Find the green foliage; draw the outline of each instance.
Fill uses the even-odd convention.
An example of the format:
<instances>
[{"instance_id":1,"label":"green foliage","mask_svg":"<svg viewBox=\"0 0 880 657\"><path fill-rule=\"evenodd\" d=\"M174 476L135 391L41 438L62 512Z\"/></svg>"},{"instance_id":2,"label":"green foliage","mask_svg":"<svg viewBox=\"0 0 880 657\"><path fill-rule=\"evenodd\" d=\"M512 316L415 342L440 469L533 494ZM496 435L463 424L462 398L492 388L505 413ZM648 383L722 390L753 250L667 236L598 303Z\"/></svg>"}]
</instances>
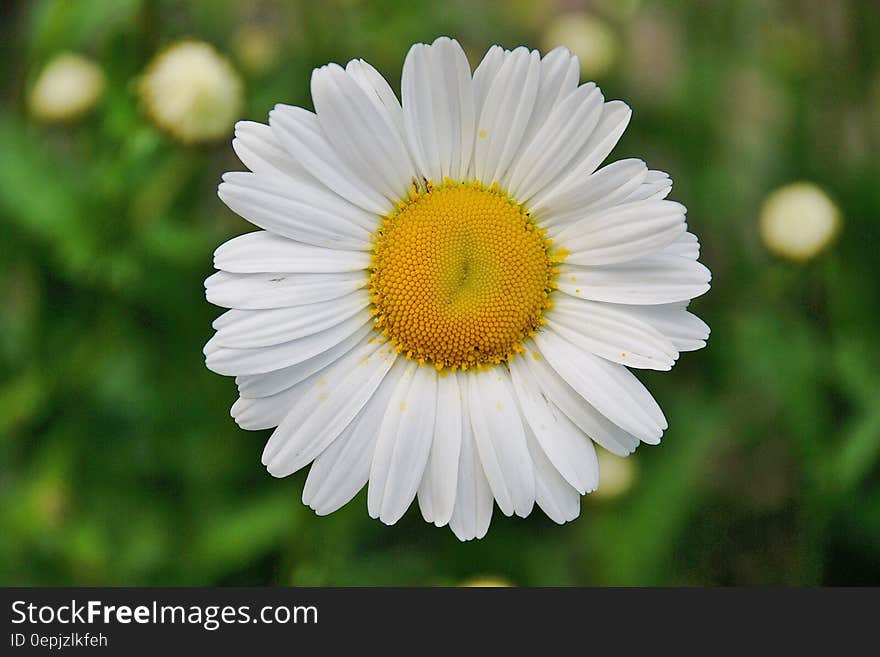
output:
<instances>
[{"instance_id":1,"label":"green foliage","mask_svg":"<svg viewBox=\"0 0 880 657\"><path fill-rule=\"evenodd\" d=\"M660 446L637 451L638 476L632 489L617 499L584 498L580 519L560 528L538 513L525 520L496 516L486 540L465 544L422 521L415 507L391 529L367 518L364 493L331 517L319 518L299 502L304 474L276 481L259 464L266 433L240 431L226 412L236 396L233 382L206 371L201 351L218 311L203 300L214 247L251 227L225 208L214 193L221 173L240 167L227 141L197 148L180 145L151 125L138 103L134 82L157 50L183 36L207 40L231 58L246 80L246 118L263 121L275 102L309 105L309 73L314 66L363 56L397 84L408 45L446 33L458 37L474 59L492 44L541 46L540 34L558 10L551 1L473 3L336 0L329 2L84 0L7 3L3 6L0 122L0 584L147 585L151 584L450 585L477 575L496 575L522 585L611 584L880 584L880 258L880 158L880 12L869 2L590 3L621 41L619 62L601 83L607 98L625 98L635 109L630 129L613 155L644 157L652 167L670 172L714 276L713 291L692 306L714 329L707 349L683 356L671 374L639 374L658 398L671 425ZM822 185L841 207L844 228L835 246L807 264L791 265L769 255L759 240L757 218L761 202L776 186L803 179ZM108 81L98 106L78 123L48 127L29 117L27 95L46 60L69 49L96 58ZM258 66L242 40L241 27L261 28L271 48Z\"/></svg>"}]
</instances>

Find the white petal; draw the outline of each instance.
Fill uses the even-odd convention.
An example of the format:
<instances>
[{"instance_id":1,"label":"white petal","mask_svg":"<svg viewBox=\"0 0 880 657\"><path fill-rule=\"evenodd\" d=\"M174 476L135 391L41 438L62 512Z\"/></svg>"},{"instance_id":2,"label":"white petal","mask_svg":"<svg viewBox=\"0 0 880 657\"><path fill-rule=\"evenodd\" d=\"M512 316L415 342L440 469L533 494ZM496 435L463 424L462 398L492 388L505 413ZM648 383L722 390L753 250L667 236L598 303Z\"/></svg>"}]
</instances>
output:
<instances>
[{"instance_id":1,"label":"white petal","mask_svg":"<svg viewBox=\"0 0 880 657\"><path fill-rule=\"evenodd\" d=\"M447 524L453 512L456 494L462 433L462 391L459 385L459 375L454 372L448 372L438 379L436 420L430 454L418 495L419 503L425 520L439 527Z\"/></svg>"},{"instance_id":2,"label":"white petal","mask_svg":"<svg viewBox=\"0 0 880 657\"><path fill-rule=\"evenodd\" d=\"M256 398L274 395L302 381L333 363L361 342L373 329L372 323L366 322L352 334L337 344L306 360L293 365L262 374L236 376L236 382L241 396L247 398Z\"/></svg>"},{"instance_id":3,"label":"white petal","mask_svg":"<svg viewBox=\"0 0 880 657\"><path fill-rule=\"evenodd\" d=\"M467 395L462 394L462 417L461 448L459 453L458 472L454 509L449 521L449 527L460 541L484 538L490 524L493 511L493 495L483 470L474 438L468 406ZM466 381L460 381L460 388L464 394L466 387Z\"/></svg>"},{"instance_id":4,"label":"white petal","mask_svg":"<svg viewBox=\"0 0 880 657\"><path fill-rule=\"evenodd\" d=\"M531 201L531 206L538 207L552 204L557 196L564 193L572 186L579 186L588 175L592 174L612 150L625 130L631 117L631 109L622 101L610 101L604 105L602 113L598 123L587 141L573 161L568 175L560 176L557 183L541 190Z\"/></svg>"},{"instance_id":5,"label":"white petal","mask_svg":"<svg viewBox=\"0 0 880 657\"><path fill-rule=\"evenodd\" d=\"M315 381L300 395L288 414L273 433L263 450L262 461L272 476L283 477L292 474L316 458L344 430L370 399L393 364L397 352L386 344L365 340L362 344L352 350L323 372L313 377Z\"/></svg>"},{"instance_id":6,"label":"white petal","mask_svg":"<svg viewBox=\"0 0 880 657\"><path fill-rule=\"evenodd\" d=\"M658 251L672 242L685 232L685 207L678 203L666 200L650 200L619 205L594 213L589 213L584 218L564 225L560 230L551 232L554 243L568 251L565 262L571 265L595 266L612 264L634 260Z\"/></svg>"},{"instance_id":7,"label":"white petal","mask_svg":"<svg viewBox=\"0 0 880 657\"><path fill-rule=\"evenodd\" d=\"M338 299L300 306L267 310L229 310L214 321L213 326L217 331L214 342L221 346L236 349L248 349L277 345L324 331L354 316L369 305L369 293L365 290L360 290Z\"/></svg>"},{"instance_id":8,"label":"white petal","mask_svg":"<svg viewBox=\"0 0 880 657\"><path fill-rule=\"evenodd\" d=\"M687 258L693 260L698 260L700 253L700 246L698 238L692 233L686 232L673 242L662 249L662 253Z\"/></svg>"},{"instance_id":9,"label":"white petal","mask_svg":"<svg viewBox=\"0 0 880 657\"><path fill-rule=\"evenodd\" d=\"M598 484L598 462L592 441L562 412L552 403L531 376L524 358L515 358L510 361L511 379L519 402L522 415L546 456L567 482L582 494L594 490Z\"/></svg>"},{"instance_id":10,"label":"white petal","mask_svg":"<svg viewBox=\"0 0 880 657\"><path fill-rule=\"evenodd\" d=\"M624 159L610 164L585 177L569 187L563 192L541 205L530 204L530 209L540 225L545 227L556 226L580 219L591 213L619 204L640 187L649 173L644 161L637 159Z\"/></svg>"},{"instance_id":11,"label":"white petal","mask_svg":"<svg viewBox=\"0 0 880 657\"><path fill-rule=\"evenodd\" d=\"M540 82L533 111L523 139L523 145L529 145L539 130L543 127L551 113L557 105L577 88L580 74L580 65L577 57L573 56L567 48L560 46L550 51L541 59Z\"/></svg>"},{"instance_id":12,"label":"white petal","mask_svg":"<svg viewBox=\"0 0 880 657\"><path fill-rule=\"evenodd\" d=\"M534 473L516 403L507 372L500 366L488 371L467 375L468 387L468 403L474 435L484 472L500 509L506 515L516 514L524 518L531 512L534 502Z\"/></svg>"},{"instance_id":13,"label":"white petal","mask_svg":"<svg viewBox=\"0 0 880 657\"><path fill-rule=\"evenodd\" d=\"M479 118L490 88L498 74L504 61L510 56L510 52L497 45L493 45L488 51L475 70L473 76L473 88L475 116Z\"/></svg>"},{"instance_id":14,"label":"white petal","mask_svg":"<svg viewBox=\"0 0 880 657\"><path fill-rule=\"evenodd\" d=\"M400 519L410 505L417 492L429 455L433 438L437 400L437 371L431 366L420 367L415 363L410 363L398 382L381 424L371 469L368 491L368 510L371 517L378 518L385 524L394 524Z\"/></svg>"},{"instance_id":15,"label":"white petal","mask_svg":"<svg viewBox=\"0 0 880 657\"><path fill-rule=\"evenodd\" d=\"M366 269L370 262L370 253L362 251L350 251L325 248L299 243L267 231L256 231L233 238L217 248L214 254L214 267L220 270L237 273L270 273L279 272L302 273L325 273L348 272Z\"/></svg>"},{"instance_id":16,"label":"white petal","mask_svg":"<svg viewBox=\"0 0 880 657\"><path fill-rule=\"evenodd\" d=\"M657 443L666 426L666 421L659 407L642 385L626 368L606 361L578 348L552 331L542 331L536 335L535 342L548 362L566 382L600 412L617 425L645 442Z\"/></svg>"},{"instance_id":17,"label":"white petal","mask_svg":"<svg viewBox=\"0 0 880 657\"><path fill-rule=\"evenodd\" d=\"M319 515L326 515L340 508L354 497L368 481L372 461L380 425L395 387L402 363L399 359L382 381L379 387L363 408L337 439L332 442L312 463L303 491L303 503L311 507Z\"/></svg>"},{"instance_id":18,"label":"white petal","mask_svg":"<svg viewBox=\"0 0 880 657\"><path fill-rule=\"evenodd\" d=\"M361 59L356 59L348 62L345 68L346 71L364 91L379 113L384 115L393 125L396 130L401 134L403 133L403 116L400 102L391 87L379 71L367 62Z\"/></svg>"},{"instance_id":19,"label":"white petal","mask_svg":"<svg viewBox=\"0 0 880 657\"><path fill-rule=\"evenodd\" d=\"M292 178L297 179L312 178L299 162L285 151L278 141L276 136L268 125L250 121L239 121L235 126L235 137L232 142L233 148L244 165L253 172L262 176L275 177L281 180Z\"/></svg>"},{"instance_id":20,"label":"white petal","mask_svg":"<svg viewBox=\"0 0 880 657\"><path fill-rule=\"evenodd\" d=\"M587 435L595 442L613 453L624 456L634 451L640 442L638 438L628 433L605 417L564 381L543 358L535 343L530 340L524 344L531 353L522 359L527 365L536 384L545 396L567 416Z\"/></svg>"},{"instance_id":21,"label":"white petal","mask_svg":"<svg viewBox=\"0 0 880 657\"><path fill-rule=\"evenodd\" d=\"M539 445L532 431L526 426L527 442L534 463L535 475L536 501L539 506L551 520L559 524L563 524L578 517L580 510L580 493L568 483L550 461Z\"/></svg>"},{"instance_id":22,"label":"white petal","mask_svg":"<svg viewBox=\"0 0 880 657\"><path fill-rule=\"evenodd\" d=\"M205 280L206 297L209 302L220 307L257 310L306 305L343 297L365 286L369 280L366 272L337 273L327 274L299 273L265 273L237 274L220 271Z\"/></svg>"},{"instance_id":23,"label":"white petal","mask_svg":"<svg viewBox=\"0 0 880 657\"><path fill-rule=\"evenodd\" d=\"M311 81L312 98L322 130L334 147L340 158L360 173L361 177L390 200L396 201L406 197L411 186L415 171L396 120L372 101L359 83L335 63L313 70Z\"/></svg>"},{"instance_id":24,"label":"white petal","mask_svg":"<svg viewBox=\"0 0 880 657\"><path fill-rule=\"evenodd\" d=\"M664 335L650 324L614 305L577 299L566 295L559 295L547 317L549 327L577 346L613 362L632 367L660 370L670 370L678 355L678 350Z\"/></svg>"},{"instance_id":25,"label":"white petal","mask_svg":"<svg viewBox=\"0 0 880 657\"><path fill-rule=\"evenodd\" d=\"M369 250L371 233L366 220L373 221L369 215L361 214L359 220L351 210L355 207L329 191L320 187L303 185L292 179L284 188L272 179L245 172L226 173L218 190L218 196L230 209L257 226L294 240L321 247L355 250ZM357 214L364 211L357 209Z\"/></svg>"},{"instance_id":26,"label":"white petal","mask_svg":"<svg viewBox=\"0 0 880 657\"><path fill-rule=\"evenodd\" d=\"M272 346L252 349L238 349L219 346L215 336L205 346L206 364L209 369L221 375L247 375L262 374L301 363L333 347L360 329L366 324L372 324L372 317L369 310L364 310L354 316L327 330L295 340Z\"/></svg>"},{"instance_id":27,"label":"white petal","mask_svg":"<svg viewBox=\"0 0 880 657\"><path fill-rule=\"evenodd\" d=\"M539 191L556 180L561 173L567 173L572 161L589 138L601 115L604 98L594 83L586 83L570 94L555 107L527 146L516 159L503 183L513 197L526 203Z\"/></svg>"},{"instance_id":28,"label":"white petal","mask_svg":"<svg viewBox=\"0 0 880 657\"><path fill-rule=\"evenodd\" d=\"M271 202L271 208L289 210L292 215L290 223L283 224L281 228L292 230L301 223L301 219L311 219L319 223L314 230L327 230L334 228L332 224L324 225L321 221L328 215L371 234L375 231L380 220L375 213L366 210L344 198L304 171L297 175L290 173L286 175L280 175L234 171L225 173L222 178L226 185L220 185L225 188L242 186L255 188L250 190L260 202ZM292 239L299 239L295 236L287 235L280 231L273 231ZM235 193L235 189L226 189L227 194ZM329 248L339 248L332 244Z\"/></svg>"},{"instance_id":29,"label":"white petal","mask_svg":"<svg viewBox=\"0 0 880 657\"><path fill-rule=\"evenodd\" d=\"M232 406L230 413L240 427L246 430L262 430L278 426L302 394L316 379L309 378L304 381L286 388L275 394L258 398L252 398L240 397Z\"/></svg>"},{"instance_id":30,"label":"white petal","mask_svg":"<svg viewBox=\"0 0 880 657\"><path fill-rule=\"evenodd\" d=\"M315 114L302 108L278 104L269 114L270 126L287 153L296 159L302 167L332 191L369 212L382 215L393 209L394 205L360 176L341 158L327 138Z\"/></svg>"},{"instance_id":31,"label":"white petal","mask_svg":"<svg viewBox=\"0 0 880 657\"><path fill-rule=\"evenodd\" d=\"M670 303L690 299L701 295L708 291L711 274L707 268L698 262L674 255L656 254L628 262L606 266L582 267L564 264L560 266L557 284L559 290L576 297L613 303L649 305Z\"/></svg>"},{"instance_id":32,"label":"white petal","mask_svg":"<svg viewBox=\"0 0 880 657\"><path fill-rule=\"evenodd\" d=\"M646 306L620 305L614 305L615 308L651 325L670 340L678 351L691 351L705 347L707 339L710 333L710 328L698 317L687 311L683 303Z\"/></svg>"},{"instance_id":33,"label":"white petal","mask_svg":"<svg viewBox=\"0 0 880 657\"><path fill-rule=\"evenodd\" d=\"M457 41L441 36L430 45L416 44L411 48L404 65L401 83L404 118L408 145L424 177L439 183L447 177L459 180L467 175L473 147L475 115L472 83L470 69L466 56Z\"/></svg>"},{"instance_id":34,"label":"white petal","mask_svg":"<svg viewBox=\"0 0 880 657\"><path fill-rule=\"evenodd\" d=\"M667 197L672 188L672 180L666 172L651 170L648 173L643 183L636 189L627 196L626 201L657 199L662 199Z\"/></svg>"},{"instance_id":35,"label":"white petal","mask_svg":"<svg viewBox=\"0 0 880 657\"><path fill-rule=\"evenodd\" d=\"M533 109L540 80L540 59L536 50L531 52L522 47L516 49L506 58L490 86L477 123L476 145L474 151L473 170L475 178L488 185L501 179L517 153L524 133Z\"/></svg>"}]
</instances>

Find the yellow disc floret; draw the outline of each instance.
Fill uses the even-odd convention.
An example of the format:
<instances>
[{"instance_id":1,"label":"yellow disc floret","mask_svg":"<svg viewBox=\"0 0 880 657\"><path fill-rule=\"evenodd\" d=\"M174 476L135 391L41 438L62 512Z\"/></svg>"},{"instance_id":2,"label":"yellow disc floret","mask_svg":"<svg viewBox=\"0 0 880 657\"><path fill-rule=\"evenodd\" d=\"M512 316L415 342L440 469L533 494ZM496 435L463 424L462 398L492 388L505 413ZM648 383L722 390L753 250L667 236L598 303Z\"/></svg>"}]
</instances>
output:
<instances>
[{"instance_id":1,"label":"yellow disc floret","mask_svg":"<svg viewBox=\"0 0 880 657\"><path fill-rule=\"evenodd\" d=\"M477 183L447 183L418 192L383 221L375 237L370 286L377 328L388 336L399 352L422 363L430 362L437 368L467 369L471 367L501 363L522 350L520 343L543 323L542 312L548 306L555 273L549 242L524 209L495 187L486 190Z\"/></svg>"}]
</instances>

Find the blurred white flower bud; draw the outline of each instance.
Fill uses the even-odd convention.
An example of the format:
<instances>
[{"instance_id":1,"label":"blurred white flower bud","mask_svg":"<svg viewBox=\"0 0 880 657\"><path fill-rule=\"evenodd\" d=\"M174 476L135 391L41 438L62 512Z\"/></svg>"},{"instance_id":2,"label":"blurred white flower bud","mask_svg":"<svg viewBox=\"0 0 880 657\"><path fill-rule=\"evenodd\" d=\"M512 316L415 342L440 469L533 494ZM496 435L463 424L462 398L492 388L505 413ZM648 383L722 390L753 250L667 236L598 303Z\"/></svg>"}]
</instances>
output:
<instances>
[{"instance_id":1,"label":"blurred white flower bud","mask_svg":"<svg viewBox=\"0 0 880 657\"><path fill-rule=\"evenodd\" d=\"M139 81L138 89L146 112L159 127L184 143L208 142L230 136L235 121L240 117L243 101L243 85L239 75L226 58L221 55L208 43L193 41L183 41L172 45L157 55L149 65Z\"/></svg>"},{"instance_id":2,"label":"blurred white flower bud","mask_svg":"<svg viewBox=\"0 0 880 657\"><path fill-rule=\"evenodd\" d=\"M839 208L822 189L812 183L800 182L785 186L775 191L765 200L760 215L760 233L766 247L775 254L796 261L805 261L815 256L828 246L839 230L841 221Z\"/></svg>"},{"instance_id":3,"label":"blurred white flower bud","mask_svg":"<svg viewBox=\"0 0 880 657\"><path fill-rule=\"evenodd\" d=\"M558 46L566 46L579 58L582 74L588 78L601 77L610 71L615 64L618 56L619 46L617 36L610 26L600 19L586 13L568 13L556 17L545 29L541 39L544 51L548 51Z\"/></svg>"},{"instance_id":4,"label":"blurred white flower bud","mask_svg":"<svg viewBox=\"0 0 880 657\"><path fill-rule=\"evenodd\" d=\"M72 53L65 53L57 56L47 63L39 75L29 97L30 111L35 118L48 122L59 122L70 121L81 117L94 107L103 92L105 82L102 68L94 60Z\"/></svg>"}]
</instances>

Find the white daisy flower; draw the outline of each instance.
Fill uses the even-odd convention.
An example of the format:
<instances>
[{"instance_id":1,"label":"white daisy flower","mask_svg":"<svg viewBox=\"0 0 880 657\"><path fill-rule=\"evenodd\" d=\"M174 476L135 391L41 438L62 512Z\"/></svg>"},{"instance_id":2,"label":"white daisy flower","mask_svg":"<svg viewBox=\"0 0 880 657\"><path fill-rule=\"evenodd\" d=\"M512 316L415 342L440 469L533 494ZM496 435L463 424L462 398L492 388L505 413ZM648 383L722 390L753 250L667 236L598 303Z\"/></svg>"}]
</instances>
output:
<instances>
[{"instance_id":1,"label":"white daisy flower","mask_svg":"<svg viewBox=\"0 0 880 657\"><path fill-rule=\"evenodd\" d=\"M528 516L535 503L559 524L578 517L580 496L598 487L597 444L618 455L630 454L640 442L657 443L668 424L656 402L627 367L669 370L681 351L703 348L710 329L685 309L690 299L709 290L710 272L698 262L699 244L686 227L684 206L665 199L672 187L669 177L632 158L598 168L624 131L632 112L622 101L606 101L594 83L579 84L579 62L563 47L542 56L535 50L491 48L473 74L458 42L440 37L432 45L414 44L403 66L401 104L383 77L362 59L315 70L310 84L316 112L280 104L269 114L269 125L239 122L232 146L250 171L225 174L218 195L230 208L262 229L230 240L215 251L216 273L205 282L209 302L231 309L214 322L216 333L204 348L209 369L236 378L240 396L231 413L241 428L274 429L261 457L270 474L281 478L311 464L302 500L321 516L342 507L367 483L369 515L391 525L401 518L416 497L424 518L466 540L485 536L496 504L504 515Z\"/></svg>"}]
</instances>

